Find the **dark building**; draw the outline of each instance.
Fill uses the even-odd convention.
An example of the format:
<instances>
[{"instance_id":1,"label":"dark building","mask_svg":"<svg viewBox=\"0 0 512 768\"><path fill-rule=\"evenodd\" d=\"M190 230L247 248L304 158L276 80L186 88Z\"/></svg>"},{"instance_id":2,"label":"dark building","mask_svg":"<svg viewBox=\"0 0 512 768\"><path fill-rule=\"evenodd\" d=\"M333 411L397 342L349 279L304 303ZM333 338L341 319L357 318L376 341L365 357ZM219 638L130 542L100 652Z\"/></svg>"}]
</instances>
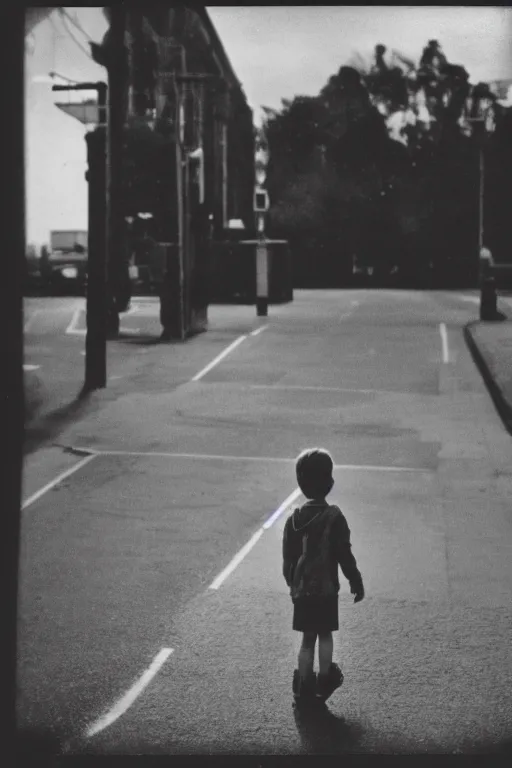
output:
<instances>
[{"instance_id":1,"label":"dark building","mask_svg":"<svg viewBox=\"0 0 512 768\"><path fill-rule=\"evenodd\" d=\"M122 88L125 131L123 169L123 212L125 221L137 221L140 213L145 215L147 244L148 236L155 242L151 260L159 276L162 301L161 320L166 338L182 338L206 328L213 245L227 239L229 219L241 219L245 225L244 237L254 233L253 201L254 179L254 133L252 112L206 9L201 6L150 6L126 9L125 26L125 74ZM110 29L99 47L93 46L93 56L110 70L123 66L112 52ZM105 14L109 19L112 11L107 8Z\"/></svg>"}]
</instances>

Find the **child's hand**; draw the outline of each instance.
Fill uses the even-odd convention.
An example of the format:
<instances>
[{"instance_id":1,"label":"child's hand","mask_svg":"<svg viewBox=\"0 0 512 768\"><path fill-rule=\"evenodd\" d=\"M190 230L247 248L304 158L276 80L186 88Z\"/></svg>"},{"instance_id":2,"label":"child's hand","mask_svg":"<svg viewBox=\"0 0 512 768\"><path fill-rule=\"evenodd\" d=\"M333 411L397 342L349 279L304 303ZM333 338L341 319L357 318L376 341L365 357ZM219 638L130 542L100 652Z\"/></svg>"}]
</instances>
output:
<instances>
[{"instance_id":1,"label":"child's hand","mask_svg":"<svg viewBox=\"0 0 512 768\"><path fill-rule=\"evenodd\" d=\"M357 586L351 587L351 593L354 594L354 603L358 603L358 602L362 601L365 595L364 588L361 584Z\"/></svg>"}]
</instances>

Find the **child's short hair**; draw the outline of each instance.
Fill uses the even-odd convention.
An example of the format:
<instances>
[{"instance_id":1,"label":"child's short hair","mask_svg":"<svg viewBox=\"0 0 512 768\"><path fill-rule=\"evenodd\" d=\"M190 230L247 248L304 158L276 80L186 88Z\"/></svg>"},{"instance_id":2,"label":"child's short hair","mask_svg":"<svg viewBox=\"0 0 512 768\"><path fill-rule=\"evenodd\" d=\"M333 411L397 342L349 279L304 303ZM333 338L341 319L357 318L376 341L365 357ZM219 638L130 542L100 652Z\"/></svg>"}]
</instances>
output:
<instances>
[{"instance_id":1,"label":"child's short hair","mask_svg":"<svg viewBox=\"0 0 512 768\"><path fill-rule=\"evenodd\" d=\"M298 457L296 463L296 472L298 484L303 494L309 499L318 499L323 498L331 491L333 484L333 470L334 466L332 457L327 450L320 448L313 448L302 451Z\"/></svg>"}]
</instances>

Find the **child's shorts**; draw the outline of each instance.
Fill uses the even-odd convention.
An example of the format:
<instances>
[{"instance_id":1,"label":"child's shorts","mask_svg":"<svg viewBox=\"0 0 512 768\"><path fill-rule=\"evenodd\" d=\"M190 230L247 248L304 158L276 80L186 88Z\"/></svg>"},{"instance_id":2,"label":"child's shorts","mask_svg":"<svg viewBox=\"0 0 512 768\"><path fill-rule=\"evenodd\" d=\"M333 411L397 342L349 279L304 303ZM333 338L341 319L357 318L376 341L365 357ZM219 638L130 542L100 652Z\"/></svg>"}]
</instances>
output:
<instances>
[{"instance_id":1,"label":"child's shorts","mask_svg":"<svg viewBox=\"0 0 512 768\"><path fill-rule=\"evenodd\" d=\"M338 605L338 595L319 598L308 597L296 598L293 602L294 606L293 619L293 630L301 632L315 632L319 633L335 631L339 630Z\"/></svg>"}]
</instances>

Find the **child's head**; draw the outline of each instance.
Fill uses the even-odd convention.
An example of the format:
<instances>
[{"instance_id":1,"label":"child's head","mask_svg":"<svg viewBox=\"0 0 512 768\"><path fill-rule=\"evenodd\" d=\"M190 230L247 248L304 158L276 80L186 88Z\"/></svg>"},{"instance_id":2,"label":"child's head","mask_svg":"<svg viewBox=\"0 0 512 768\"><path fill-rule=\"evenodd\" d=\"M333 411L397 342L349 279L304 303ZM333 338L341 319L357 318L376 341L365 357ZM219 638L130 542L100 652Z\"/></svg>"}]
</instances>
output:
<instances>
[{"instance_id":1,"label":"child's head","mask_svg":"<svg viewBox=\"0 0 512 768\"><path fill-rule=\"evenodd\" d=\"M332 489L334 484L333 473L334 464L329 452L324 449L316 448L303 450L296 461L296 472L298 484L303 494L309 499L324 499Z\"/></svg>"}]
</instances>

